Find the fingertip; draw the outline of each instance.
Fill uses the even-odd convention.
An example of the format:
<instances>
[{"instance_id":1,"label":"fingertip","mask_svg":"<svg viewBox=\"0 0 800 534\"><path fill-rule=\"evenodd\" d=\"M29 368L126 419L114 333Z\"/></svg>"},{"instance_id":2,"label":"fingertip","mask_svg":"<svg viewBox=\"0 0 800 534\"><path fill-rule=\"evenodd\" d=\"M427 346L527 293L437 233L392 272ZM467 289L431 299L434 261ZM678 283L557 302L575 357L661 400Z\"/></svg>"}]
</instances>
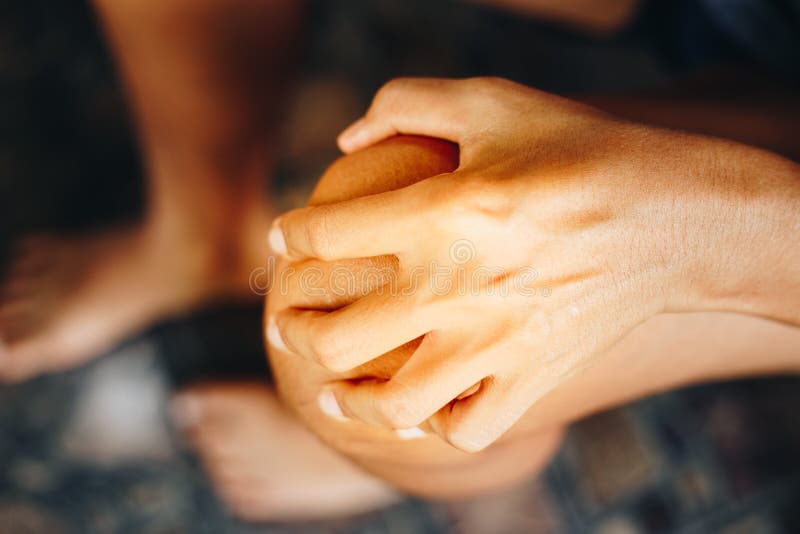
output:
<instances>
[{"instance_id":1,"label":"fingertip","mask_svg":"<svg viewBox=\"0 0 800 534\"><path fill-rule=\"evenodd\" d=\"M364 117L357 120L340 133L337 139L337 143L340 149L345 153L349 153L355 151L358 147L359 142L365 129L366 121Z\"/></svg>"},{"instance_id":2,"label":"fingertip","mask_svg":"<svg viewBox=\"0 0 800 534\"><path fill-rule=\"evenodd\" d=\"M286 352L290 352L284 340L276 321L275 317L269 316L266 332L267 339L270 345L280 351Z\"/></svg>"},{"instance_id":3,"label":"fingertip","mask_svg":"<svg viewBox=\"0 0 800 534\"><path fill-rule=\"evenodd\" d=\"M277 254L284 257L288 257L288 250L284 233L281 224L282 218L279 217L274 220L268 233L268 243L271 249Z\"/></svg>"},{"instance_id":4,"label":"fingertip","mask_svg":"<svg viewBox=\"0 0 800 534\"><path fill-rule=\"evenodd\" d=\"M349 421L350 419L345 416L333 391L329 388L325 388L320 393L317 400L320 410L327 416L340 421Z\"/></svg>"}]
</instances>

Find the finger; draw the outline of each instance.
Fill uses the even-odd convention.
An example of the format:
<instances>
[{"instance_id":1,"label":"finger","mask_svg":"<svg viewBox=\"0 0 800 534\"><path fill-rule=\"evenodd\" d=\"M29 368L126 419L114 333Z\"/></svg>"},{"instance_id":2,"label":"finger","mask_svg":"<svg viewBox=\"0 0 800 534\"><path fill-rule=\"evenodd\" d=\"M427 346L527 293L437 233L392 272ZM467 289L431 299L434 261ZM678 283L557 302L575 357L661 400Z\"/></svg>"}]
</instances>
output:
<instances>
[{"instance_id":1,"label":"finger","mask_svg":"<svg viewBox=\"0 0 800 534\"><path fill-rule=\"evenodd\" d=\"M268 339L279 349L288 350L316 362L333 371L344 372L372 360L441 326L444 313L437 313L434 306L421 303L415 294L404 294L387 287L341 309L330 312L311 310L286 309L276 313L274 329L268 326Z\"/></svg>"},{"instance_id":2,"label":"finger","mask_svg":"<svg viewBox=\"0 0 800 534\"><path fill-rule=\"evenodd\" d=\"M468 354L451 352L429 338L425 338L413 356L388 380L364 380L359 382L345 381L332 384L331 388L344 415L367 423L397 429L407 429L417 426L486 377L490 372L492 362L485 351Z\"/></svg>"},{"instance_id":3,"label":"finger","mask_svg":"<svg viewBox=\"0 0 800 534\"><path fill-rule=\"evenodd\" d=\"M397 283L398 261L394 255L386 255L367 258L352 259L345 262L326 262L314 259L306 260L300 263L287 266L276 279L270 293L278 292L282 298L282 303L286 307L312 309L329 311L348 305L390 283Z\"/></svg>"},{"instance_id":4,"label":"finger","mask_svg":"<svg viewBox=\"0 0 800 534\"><path fill-rule=\"evenodd\" d=\"M457 143L461 142L465 120L465 107L462 103L464 80L433 78L398 78L387 83L377 92L366 115L344 130L338 138L338 143L343 152L348 153L362 149L381 140L401 133L423 135L452 141Z\"/></svg>"},{"instance_id":5,"label":"finger","mask_svg":"<svg viewBox=\"0 0 800 534\"><path fill-rule=\"evenodd\" d=\"M438 181L428 179L400 189L362 197L333 204L292 210L275 220L269 234L270 244L275 252L293 259L317 258L326 261L393 254L413 249L423 234L430 229L437 207L435 199L442 198Z\"/></svg>"},{"instance_id":6,"label":"finger","mask_svg":"<svg viewBox=\"0 0 800 534\"><path fill-rule=\"evenodd\" d=\"M468 452L478 452L495 442L515 424L524 414L532 403L530 399L529 390L516 381L503 380L495 376L483 380L477 392L472 395L445 406L428 420L429 428L447 442L459 449Z\"/></svg>"}]
</instances>

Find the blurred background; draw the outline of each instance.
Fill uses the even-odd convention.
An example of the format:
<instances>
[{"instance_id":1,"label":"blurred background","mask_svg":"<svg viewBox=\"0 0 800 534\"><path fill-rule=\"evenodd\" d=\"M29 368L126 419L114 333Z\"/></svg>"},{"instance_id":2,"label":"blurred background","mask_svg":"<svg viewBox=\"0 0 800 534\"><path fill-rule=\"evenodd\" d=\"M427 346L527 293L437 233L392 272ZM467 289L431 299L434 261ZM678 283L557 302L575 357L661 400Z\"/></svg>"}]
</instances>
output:
<instances>
[{"instance_id":1,"label":"blurred background","mask_svg":"<svg viewBox=\"0 0 800 534\"><path fill-rule=\"evenodd\" d=\"M67 371L0 387L0 533L115 532L457 532L461 533L582 532L800 532L800 382L796 379L765 379L699 387L668 393L576 423L561 451L542 476L506 493L459 503L431 503L411 499L363 516L329 522L247 524L231 517L217 497L198 459L168 418L167 400L177 388L207 379L264 377L267 371L261 340L260 303L218 300L169 317L124 340L101 357ZM401 75L462 76L497 75L565 95L632 93L662 88L710 64L753 60L707 25L698 3L687 0L647 2L631 11L620 31L590 25L588 30L514 8L508 9L462 2L403 0L319 2L307 3L274 149L277 159L270 193L281 210L302 205L320 174L338 154L334 140L340 130L365 110L373 93L388 79ZM0 3L0 257L6 276L21 239L41 233L66 239L139 221L146 201L143 161L122 82L91 4L82 0L6 2ZM45 266L58 272L60 255Z\"/></svg>"}]
</instances>

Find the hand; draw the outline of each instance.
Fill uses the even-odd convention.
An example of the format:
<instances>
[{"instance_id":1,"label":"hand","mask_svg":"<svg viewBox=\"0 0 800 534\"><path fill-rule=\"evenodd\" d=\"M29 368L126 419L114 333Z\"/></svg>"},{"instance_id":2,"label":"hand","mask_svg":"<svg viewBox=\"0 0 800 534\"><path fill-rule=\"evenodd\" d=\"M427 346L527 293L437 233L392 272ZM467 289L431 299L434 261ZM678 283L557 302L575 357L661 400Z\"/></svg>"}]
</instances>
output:
<instances>
[{"instance_id":1,"label":"hand","mask_svg":"<svg viewBox=\"0 0 800 534\"><path fill-rule=\"evenodd\" d=\"M330 205L296 210L280 217L270 236L275 249L303 265L311 258L330 260L395 254L400 275L361 299L332 313L292 308L277 313L271 342L337 371L347 371L418 338L423 339L411 358L389 379L342 380L329 385L345 416L392 428L410 428L422 424L461 450L478 451L496 440L540 398L589 364L600 350L613 344L635 325L662 311L692 308L705 273L721 274L711 256L735 249L743 234L734 223L744 221L748 198L759 197L758 185L732 175L722 184L715 173L721 142L627 123L585 106L499 79L450 80L410 79L393 81L379 92L367 114L339 137L344 152L355 151L397 133L428 135L459 143L460 168L405 188Z\"/></svg>"}]
</instances>

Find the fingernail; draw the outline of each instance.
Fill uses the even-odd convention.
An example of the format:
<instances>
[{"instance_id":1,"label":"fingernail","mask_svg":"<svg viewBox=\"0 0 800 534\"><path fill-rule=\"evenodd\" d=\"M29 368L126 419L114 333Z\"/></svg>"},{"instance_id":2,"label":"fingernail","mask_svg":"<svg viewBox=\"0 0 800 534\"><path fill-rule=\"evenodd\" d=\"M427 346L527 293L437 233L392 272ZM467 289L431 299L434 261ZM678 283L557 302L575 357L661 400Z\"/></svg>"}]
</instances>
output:
<instances>
[{"instance_id":1,"label":"fingernail","mask_svg":"<svg viewBox=\"0 0 800 534\"><path fill-rule=\"evenodd\" d=\"M318 397L318 404L322 412L332 418L342 421L350 421L343 413L335 396L331 390L323 390Z\"/></svg>"},{"instance_id":2,"label":"fingernail","mask_svg":"<svg viewBox=\"0 0 800 534\"><path fill-rule=\"evenodd\" d=\"M281 334L274 317L270 317L268 320L267 333L267 338L269 343L278 350L286 352L290 352L284 341Z\"/></svg>"},{"instance_id":3,"label":"fingernail","mask_svg":"<svg viewBox=\"0 0 800 534\"><path fill-rule=\"evenodd\" d=\"M418 427L411 427L413 428L396 429L396 433L401 439L406 440L410 440L423 438L427 436L427 435L423 430Z\"/></svg>"},{"instance_id":4,"label":"fingernail","mask_svg":"<svg viewBox=\"0 0 800 534\"><path fill-rule=\"evenodd\" d=\"M362 117L357 120L340 133L338 140L340 144L346 144L352 142L356 139L363 129L366 123L365 119Z\"/></svg>"},{"instance_id":5,"label":"fingernail","mask_svg":"<svg viewBox=\"0 0 800 534\"><path fill-rule=\"evenodd\" d=\"M170 417L177 427L181 429L185 429L193 426L199 423L203 416L202 402L194 395L183 393L175 396L170 403L169 408Z\"/></svg>"},{"instance_id":6,"label":"fingernail","mask_svg":"<svg viewBox=\"0 0 800 534\"><path fill-rule=\"evenodd\" d=\"M0 369L2 369L5 365L8 360L8 353L9 355L8 347L2 339L0 339Z\"/></svg>"},{"instance_id":7,"label":"fingernail","mask_svg":"<svg viewBox=\"0 0 800 534\"><path fill-rule=\"evenodd\" d=\"M270 247L275 253L286 257L288 254L287 246L283 232L280 226L280 218L274 220L268 234L268 242Z\"/></svg>"}]
</instances>

